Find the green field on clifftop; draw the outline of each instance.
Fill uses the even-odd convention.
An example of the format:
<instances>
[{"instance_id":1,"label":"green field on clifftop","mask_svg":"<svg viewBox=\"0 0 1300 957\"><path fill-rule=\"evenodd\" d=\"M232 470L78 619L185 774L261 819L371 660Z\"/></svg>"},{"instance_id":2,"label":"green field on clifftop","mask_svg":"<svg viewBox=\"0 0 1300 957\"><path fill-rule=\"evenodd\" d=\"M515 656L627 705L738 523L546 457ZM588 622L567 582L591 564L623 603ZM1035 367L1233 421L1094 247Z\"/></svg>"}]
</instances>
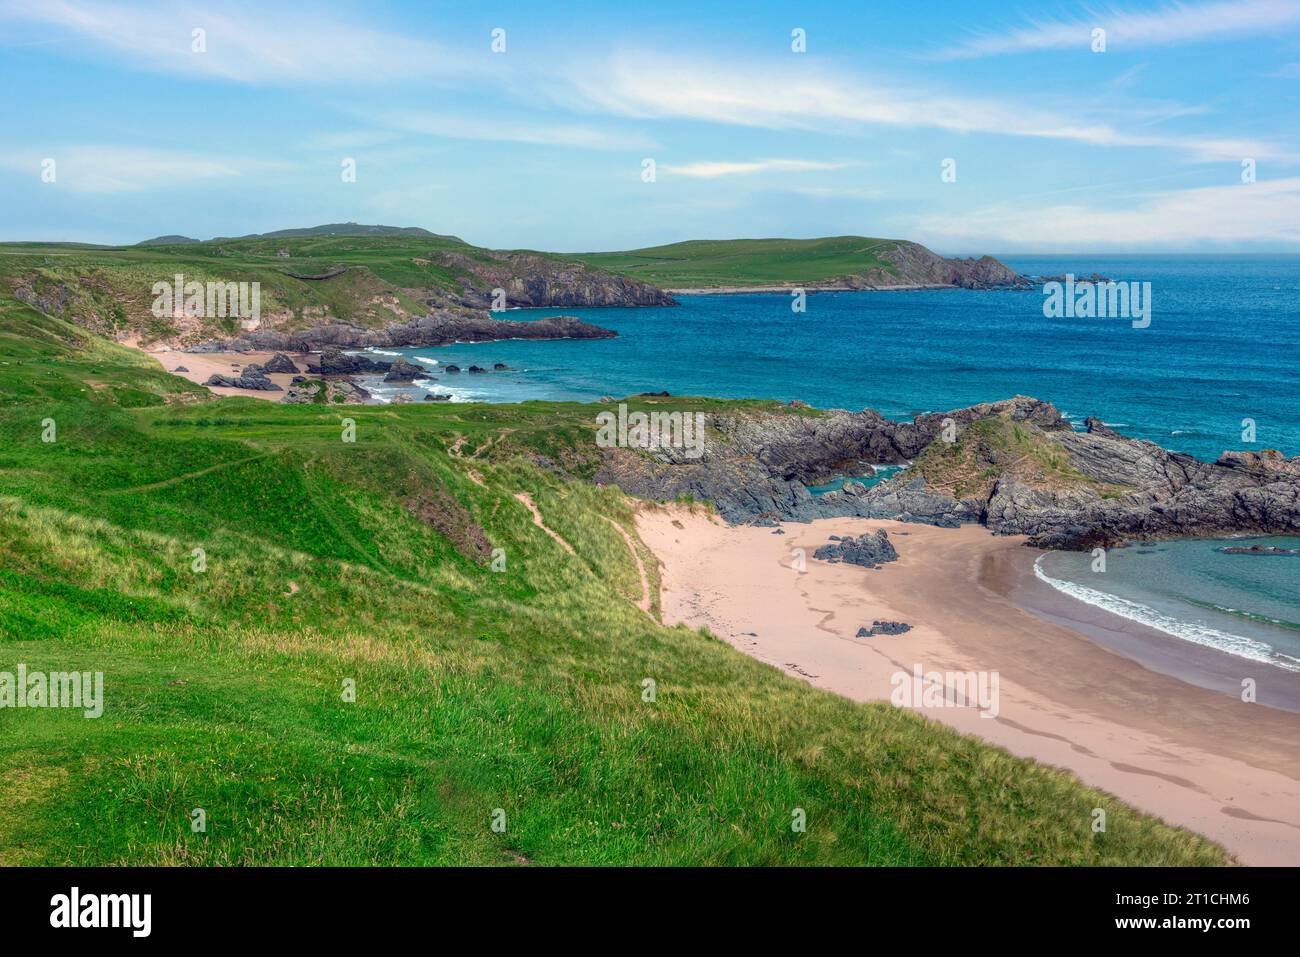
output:
<instances>
[{"instance_id":1,"label":"green field on clifftop","mask_svg":"<svg viewBox=\"0 0 1300 957\"><path fill-rule=\"evenodd\" d=\"M899 241L851 236L810 239L696 240L624 252L578 253L572 256L591 265L665 288L683 288L749 285L815 283L849 275L860 275L877 268L895 274L897 269L880 255L895 248Z\"/></svg>"}]
</instances>

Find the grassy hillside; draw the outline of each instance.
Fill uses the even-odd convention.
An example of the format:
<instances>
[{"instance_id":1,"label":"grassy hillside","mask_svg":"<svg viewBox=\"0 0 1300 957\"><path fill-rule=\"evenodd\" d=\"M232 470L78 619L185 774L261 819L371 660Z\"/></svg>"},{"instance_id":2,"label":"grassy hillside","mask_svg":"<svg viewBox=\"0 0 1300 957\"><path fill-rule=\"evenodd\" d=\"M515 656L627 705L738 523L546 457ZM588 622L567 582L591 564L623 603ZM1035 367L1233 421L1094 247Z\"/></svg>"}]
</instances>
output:
<instances>
[{"instance_id":1,"label":"grassy hillside","mask_svg":"<svg viewBox=\"0 0 1300 957\"><path fill-rule=\"evenodd\" d=\"M698 240L623 252L576 254L572 256L591 265L666 288L681 288L744 285L815 283L850 275L862 275L876 268L894 274L898 270L880 255L896 247L899 241L847 236L817 239Z\"/></svg>"},{"instance_id":2,"label":"grassy hillside","mask_svg":"<svg viewBox=\"0 0 1300 957\"><path fill-rule=\"evenodd\" d=\"M207 397L206 390L150 367L142 357L0 296L0 668L104 671L106 711L96 720L73 711L0 709L0 864L1222 864L1226 856L1215 845L1129 809L1107 795L886 704L862 706L810 688L698 631L663 627L635 606L641 579L620 528L635 532L628 499L579 480L595 467L594 408L564 404L324 408ZM536 525L516 494L527 494L572 554ZM1092 808L1107 808L1108 831L1092 834ZM533 463L543 456L576 477L567 481ZM807 810L808 833L791 832L792 809ZM206 812L206 833L190 830L192 809ZM355 443L341 441L344 415L355 421ZM643 701L643 678L657 682L657 701ZM492 571L492 549L504 549L505 570ZM205 550L206 570L193 571L194 548ZM491 829L495 809L505 811L505 832ZM342 700L344 681L355 681L355 703ZM41 441L52 418L57 441Z\"/></svg>"},{"instance_id":3,"label":"grassy hillside","mask_svg":"<svg viewBox=\"0 0 1300 957\"><path fill-rule=\"evenodd\" d=\"M468 273L433 261L439 253L450 251L473 260L487 261L488 253L452 238L404 236L319 236L217 240L200 243L156 244L127 247L99 247L69 244L0 243L0 292L9 293L25 286L52 303L73 292L65 317L94 317L90 327L108 336L130 332L149 340L165 337L174 329L170 319L159 320L151 314L153 284L181 272L187 280L260 282L262 316L293 313L276 325L286 329L304 328L328 316L377 327L427 310L420 300L424 294L459 290ZM237 332L237 320L201 320L191 339L220 338ZM351 268L326 281L300 278L324 275L340 266Z\"/></svg>"}]
</instances>

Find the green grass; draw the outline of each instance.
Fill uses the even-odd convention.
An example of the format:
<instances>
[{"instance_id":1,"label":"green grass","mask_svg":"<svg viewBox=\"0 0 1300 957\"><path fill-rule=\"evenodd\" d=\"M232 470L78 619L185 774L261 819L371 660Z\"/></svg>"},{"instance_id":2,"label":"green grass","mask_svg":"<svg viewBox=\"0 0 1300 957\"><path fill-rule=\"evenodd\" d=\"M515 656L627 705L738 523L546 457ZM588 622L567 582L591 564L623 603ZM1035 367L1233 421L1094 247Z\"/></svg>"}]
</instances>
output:
<instances>
[{"instance_id":1,"label":"green grass","mask_svg":"<svg viewBox=\"0 0 1300 957\"><path fill-rule=\"evenodd\" d=\"M633 557L611 520L634 532L630 502L620 493L538 468L540 454L579 477L592 469L595 407L567 404L326 408L221 398L148 365L140 356L0 296L0 668L104 671L106 708L99 720L62 710L0 710L0 864L1225 864L1225 852L1198 836L1169 827L1073 779L884 704L858 705L795 681L701 632L661 626L633 605L640 587ZM574 546L572 557L534 524L515 493L529 493L550 527ZM481 543L505 550L506 570L494 573ZM736 407L711 400L644 400L643 404ZM1107 809L1108 831L1091 833L1093 807ZM792 809L807 810L808 832L791 832ZM190 831L192 809L206 811L207 833ZM341 442L342 419L355 420L357 442ZM656 703L641 700L645 677L657 681ZM55 420L57 441L41 442L44 420ZM194 548L205 550L206 571L192 571ZM355 681L356 702L341 700L344 680ZM504 834L491 829L496 808L507 814Z\"/></svg>"},{"instance_id":2,"label":"green grass","mask_svg":"<svg viewBox=\"0 0 1300 957\"><path fill-rule=\"evenodd\" d=\"M194 244L106 247L66 244L0 243L0 292L28 286L44 298L70 289L73 297L64 315L107 335L135 333L147 341L169 337L174 331L171 318L158 319L151 313L153 284L181 273L187 281L260 282L262 315L293 313L277 327L291 330L313 325L326 315L374 328L398 320L402 314L421 314L426 311L420 300L421 291L459 290L468 273L438 263L436 256L447 251L477 259L486 259L486 251L451 239L411 236L311 236L282 238L217 240ZM236 320L203 319L191 340L229 336L238 332ZM296 278L323 275L342 265L349 270L325 281Z\"/></svg>"},{"instance_id":3,"label":"green grass","mask_svg":"<svg viewBox=\"0 0 1300 957\"><path fill-rule=\"evenodd\" d=\"M685 288L746 285L814 283L881 269L895 275L898 270L881 255L897 246L899 241L847 236L816 239L699 240L624 252L574 254L572 258L661 287Z\"/></svg>"},{"instance_id":4,"label":"green grass","mask_svg":"<svg viewBox=\"0 0 1300 957\"><path fill-rule=\"evenodd\" d=\"M1013 474L1040 487L1076 487L1091 491L1104 498L1119 498L1133 490L1125 486L1102 482L1081 472L1070 464L1069 456L1065 449L1038 430L1027 428L1005 416L995 416L972 421L954 443L933 442L913 464L913 472L924 477L928 486L949 492L955 497L987 498L1000 475Z\"/></svg>"}]
</instances>

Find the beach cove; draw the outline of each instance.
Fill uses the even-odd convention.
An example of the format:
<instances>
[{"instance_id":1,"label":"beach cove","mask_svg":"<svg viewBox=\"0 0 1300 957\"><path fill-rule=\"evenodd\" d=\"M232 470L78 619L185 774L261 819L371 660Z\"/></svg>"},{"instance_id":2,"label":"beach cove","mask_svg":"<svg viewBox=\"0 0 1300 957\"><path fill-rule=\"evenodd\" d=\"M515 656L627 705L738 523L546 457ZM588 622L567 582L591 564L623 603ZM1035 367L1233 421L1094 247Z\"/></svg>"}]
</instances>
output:
<instances>
[{"instance_id":1,"label":"beach cove","mask_svg":"<svg viewBox=\"0 0 1300 957\"><path fill-rule=\"evenodd\" d=\"M1145 811L1219 841L1246 865L1300 864L1300 719L1294 675L1263 673L1254 705L1150 669L1133 659L1155 645L1183 667L1224 668L1223 655L1151 631L1058 594L1033 576L1036 553L1016 537L994 537L978 525L949 529L861 519L834 519L770 528L725 525L698 512L675 506L640 510L637 531L661 562L663 619L705 629L739 650L804 681L857 701L890 701L896 673L993 671L1000 675L998 714L990 719L973 707L922 708L927 717L1053 767L1061 768ZM833 534L853 535L884 528L898 549L899 560L876 569L817 561L811 554ZM878 619L910 622L913 630L900 636L854 637L860 627ZM805 574L792 569L794 548L807 553ZM1101 632L1110 632L1113 648L1098 642Z\"/></svg>"}]
</instances>

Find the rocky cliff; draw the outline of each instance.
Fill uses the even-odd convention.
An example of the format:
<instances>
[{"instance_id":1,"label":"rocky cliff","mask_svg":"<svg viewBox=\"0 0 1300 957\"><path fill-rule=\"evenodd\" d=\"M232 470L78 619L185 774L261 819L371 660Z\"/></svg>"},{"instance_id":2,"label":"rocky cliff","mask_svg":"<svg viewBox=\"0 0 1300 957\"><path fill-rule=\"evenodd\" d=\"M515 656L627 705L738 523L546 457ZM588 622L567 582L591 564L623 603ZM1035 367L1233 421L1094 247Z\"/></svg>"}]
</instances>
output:
<instances>
[{"instance_id":1,"label":"rocky cliff","mask_svg":"<svg viewBox=\"0 0 1300 957\"><path fill-rule=\"evenodd\" d=\"M661 289L643 282L590 267L584 263L524 252L489 252L477 249L473 255L452 250L439 253L432 260L462 278L461 304L484 309L493 308L494 290L504 290L506 307L668 306L676 304L676 300Z\"/></svg>"},{"instance_id":2,"label":"rocky cliff","mask_svg":"<svg viewBox=\"0 0 1300 957\"><path fill-rule=\"evenodd\" d=\"M997 288L1028 289L1033 287L1033 281L992 256L973 258L946 258L917 243L899 242L893 249L881 253L881 257L893 266L893 270L882 268L873 269L860 276L847 276L830 283L865 289L907 286L947 286L976 289L993 289Z\"/></svg>"}]
</instances>

